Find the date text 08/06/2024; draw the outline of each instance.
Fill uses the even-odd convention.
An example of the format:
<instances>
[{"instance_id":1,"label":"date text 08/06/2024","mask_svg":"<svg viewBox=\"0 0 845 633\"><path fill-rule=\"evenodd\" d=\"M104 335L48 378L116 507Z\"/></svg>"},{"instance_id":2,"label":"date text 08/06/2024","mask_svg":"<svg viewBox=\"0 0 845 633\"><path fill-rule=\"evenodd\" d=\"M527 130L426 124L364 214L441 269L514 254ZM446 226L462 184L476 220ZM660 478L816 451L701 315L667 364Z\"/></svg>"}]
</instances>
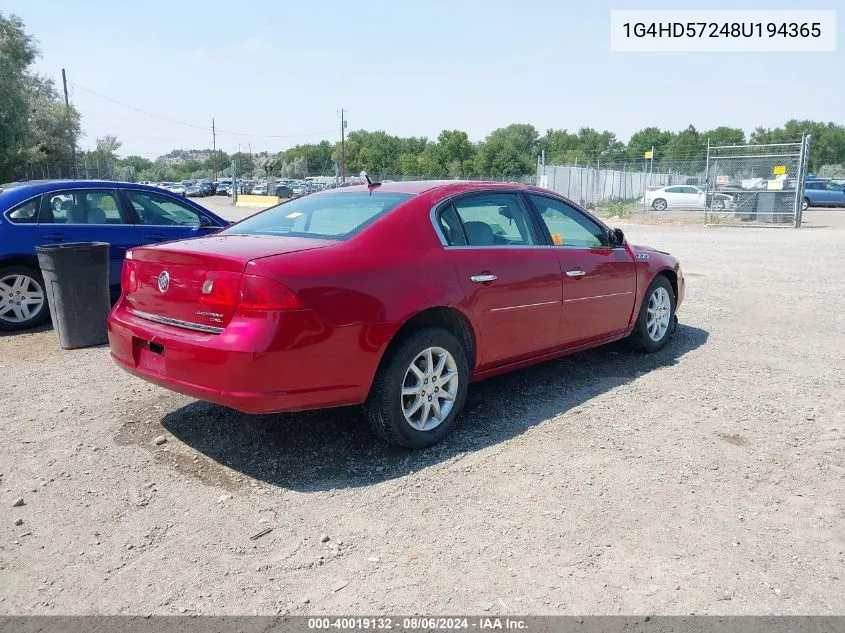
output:
<instances>
[{"instance_id":1,"label":"date text 08/06/2024","mask_svg":"<svg viewBox=\"0 0 845 633\"><path fill-rule=\"evenodd\" d=\"M527 631L528 625L524 619L504 617L435 617L415 616L398 618L384 617L322 617L308 618L307 625L309 630L351 630L356 631L369 630L373 631L462 630L500 630Z\"/></svg>"}]
</instances>

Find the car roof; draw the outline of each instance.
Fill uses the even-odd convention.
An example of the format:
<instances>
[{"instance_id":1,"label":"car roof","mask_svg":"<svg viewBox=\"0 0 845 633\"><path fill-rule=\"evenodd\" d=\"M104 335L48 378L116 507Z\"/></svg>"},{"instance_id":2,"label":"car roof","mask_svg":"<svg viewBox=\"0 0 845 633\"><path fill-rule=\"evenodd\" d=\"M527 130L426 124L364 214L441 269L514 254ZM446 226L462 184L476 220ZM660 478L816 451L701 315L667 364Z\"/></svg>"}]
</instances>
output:
<instances>
[{"instance_id":1,"label":"car roof","mask_svg":"<svg viewBox=\"0 0 845 633\"><path fill-rule=\"evenodd\" d=\"M453 180L428 180L424 181L399 181L380 183L373 191L411 194L416 195L428 192L437 189L442 189L446 193L454 193L466 191L497 189L517 189L547 191L541 188L523 184L498 182ZM329 190L325 193L335 192L340 193L369 191L368 185L353 185Z\"/></svg>"},{"instance_id":2,"label":"car roof","mask_svg":"<svg viewBox=\"0 0 845 633\"><path fill-rule=\"evenodd\" d=\"M94 180L44 180L40 181L28 181L12 183L5 185L0 185L0 213L22 202L41 194L59 190L66 190L100 188L110 188L142 190L159 193L166 190L160 187L120 181ZM209 216L222 220L217 214L207 209L203 210Z\"/></svg>"}]
</instances>

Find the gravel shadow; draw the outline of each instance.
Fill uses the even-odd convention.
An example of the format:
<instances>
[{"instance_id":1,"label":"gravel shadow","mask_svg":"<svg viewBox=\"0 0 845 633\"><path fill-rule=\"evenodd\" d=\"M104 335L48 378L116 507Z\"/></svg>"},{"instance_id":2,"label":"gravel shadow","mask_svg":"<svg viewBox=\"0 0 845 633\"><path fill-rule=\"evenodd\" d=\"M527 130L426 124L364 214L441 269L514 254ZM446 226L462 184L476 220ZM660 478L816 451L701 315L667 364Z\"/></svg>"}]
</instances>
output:
<instances>
[{"instance_id":1,"label":"gravel shadow","mask_svg":"<svg viewBox=\"0 0 845 633\"><path fill-rule=\"evenodd\" d=\"M705 330L680 324L674 338L659 352L649 355L631 351L622 341L472 384L462 418L443 443L422 451L411 451L383 444L371 434L357 407L288 414L251 416L207 402L195 402L170 413L162 419L162 424L173 436L217 462L251 477L279 487L305 492L364 486L395 478L466 453L505 441L541 422L577 406L600 394L627 383L645 373L677 364L685 354L703 345L709 336Z\"/></svg>"}]
</instances>

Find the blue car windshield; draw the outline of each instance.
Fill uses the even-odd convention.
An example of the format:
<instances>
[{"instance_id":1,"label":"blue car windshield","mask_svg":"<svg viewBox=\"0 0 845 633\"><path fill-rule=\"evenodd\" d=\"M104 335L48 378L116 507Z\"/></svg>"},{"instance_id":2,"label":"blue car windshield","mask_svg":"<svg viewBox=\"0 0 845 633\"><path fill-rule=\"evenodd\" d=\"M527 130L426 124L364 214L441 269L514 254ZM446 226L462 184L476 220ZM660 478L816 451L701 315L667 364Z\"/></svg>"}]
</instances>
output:
<instances>
[{"instance_id":1,"label":"blue car windshield","mask_svg":"<svg viewBox=\"0 0 845 633\"><path fill-rule=\"evenodd\" d=\"M277 235L342 240L348 239L365 228L377 219L411 198L411 193L376 192L338 192L310 195L272 207L225 230L221 233L240 234Z\"/></svg>"}]
</instances>

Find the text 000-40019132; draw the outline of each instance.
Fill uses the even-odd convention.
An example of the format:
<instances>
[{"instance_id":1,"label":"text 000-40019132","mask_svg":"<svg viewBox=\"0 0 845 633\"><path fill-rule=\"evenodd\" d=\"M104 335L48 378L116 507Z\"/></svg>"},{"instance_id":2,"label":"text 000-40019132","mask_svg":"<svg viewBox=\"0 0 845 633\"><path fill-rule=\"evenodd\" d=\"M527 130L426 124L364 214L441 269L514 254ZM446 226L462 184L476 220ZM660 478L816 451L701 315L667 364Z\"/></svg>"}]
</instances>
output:
<instances>
[{"instance_id":1,"label":"text 000-40019132","mask_svg":"<svg viewBox=\"0 0 845 633\"><path fill-rule=\"evenodd\" d=\"M611 15L611 52L836 52L836 10L612 10Z\"/></svg>"}]
</instances>

